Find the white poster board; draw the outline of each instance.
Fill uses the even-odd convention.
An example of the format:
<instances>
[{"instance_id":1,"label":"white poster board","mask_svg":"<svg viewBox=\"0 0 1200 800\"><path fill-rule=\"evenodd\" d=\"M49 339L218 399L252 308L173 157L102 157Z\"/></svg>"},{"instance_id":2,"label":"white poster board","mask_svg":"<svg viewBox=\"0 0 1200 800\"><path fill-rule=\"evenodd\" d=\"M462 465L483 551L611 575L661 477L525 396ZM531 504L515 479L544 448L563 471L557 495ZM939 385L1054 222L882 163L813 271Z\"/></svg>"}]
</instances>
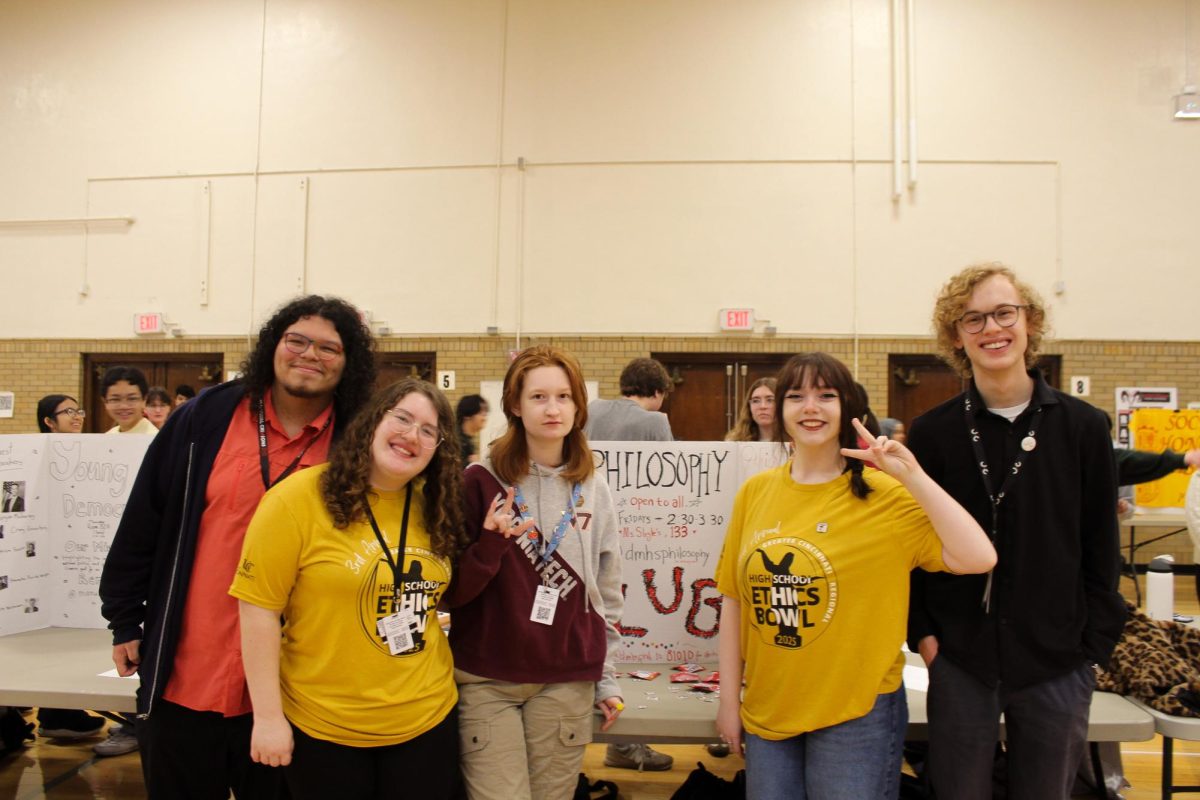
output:
<instances>
[{"instance_id":1,"label":"white poster board","mask_svg":"<svg viewBox=\"0 0 1200 800\"><path fill-rule=\"evenodd\" d=\"M1125 448L1131 447L1130 423L1132 412L1140 408L1161 408L1174 410L1179 408L1177 387L1118 386L1114 391L1116 439L1118 446Z\"/></svg>"},{"instance_id":2,"label":"white poster board","mask_svg":"<svg viewBox=\"0 0 1200 800\"><path fill-rule=\"evenodd\" d=\"M0 636L53 625L62 627L103 628L106 624L100 614L98 585L102 567L135 477L152 436L113 436L98 434L37 434L0 437L0 481L20 486L23 510L0 513Z\"/></svg>"},{"instance_id":3,"label":"white poster board","mask_svg":"<svg viewBox=\"0 0 1200 800\"><path fill-rule=\"evenodd\" d=\"M624 573L625 607L621 623L623 642L619 660L627 662L710 662L716 659L720 600L714 577L735 495L743 480L763 469L783 463L783 448L773 444L714 442L590 442L596 456L598 475L607 481L614 496Z\"/></svg>"}]
</instances>

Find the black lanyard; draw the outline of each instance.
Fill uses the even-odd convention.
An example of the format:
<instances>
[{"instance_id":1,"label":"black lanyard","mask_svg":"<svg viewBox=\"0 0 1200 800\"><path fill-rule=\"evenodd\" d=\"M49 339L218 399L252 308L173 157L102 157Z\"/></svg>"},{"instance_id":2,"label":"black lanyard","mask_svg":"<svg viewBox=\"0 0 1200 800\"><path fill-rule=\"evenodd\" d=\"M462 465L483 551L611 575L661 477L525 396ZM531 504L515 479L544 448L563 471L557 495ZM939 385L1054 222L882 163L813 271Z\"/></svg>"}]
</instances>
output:
<instances>
[{"instance_id":1,"label":"black lanyard","mask_svg":"<svg viewBox=\"0 0 1200 800\"><path fill-rule=\"evenodd\" d=\"M273 482L270 478L269 463L267 451L267 432L264 401L261 396L257 401L258 437L261 474L264 490L269 490L275 485L293 472L299 464L301 460L313 443L322 436L331 423L333 415L331 410L319 432L305 444L303 448L295 458Z\"/></svg>"},{"instance_id":2,"label":"black lanyard","mask_svg":"<svg viewBox=\"0 0 1200 800\"><path fill-rule=\"evenodd\" d=\"M1011 489L1020 473L1024 463L1020 458L1028 459L1037 447L1036 435L1042 416L1042 406L1035 409L1029 424L1028 434L1021 440L1021 449L1026 455L1015 460L1005 477L998 493L994 492L990 473L977 424L976 414L969 390L964 396L964 412L978 469L990 501L991 511L991 526L989 532L989 536L994 545L998 535L1000 504ZM989 571L982 600L985 611L990 611L990 602L994 571Z\"/></svg>"},{"instance_id":3,"label":"black lanyard","mask_svg":"<svg viewBox=\"0 0 1200 800\"><path fill-rule=\"evenodd\" d=\"M392 571L393 577L393 601L398 606L400 595L400 580L405 552L408 524L412 495L412 482L407 483L398 549L399 562L394 558L368 504L366 508L366 514L376 537L383 551L384 556Z\"/></svg>"}]
</instances>

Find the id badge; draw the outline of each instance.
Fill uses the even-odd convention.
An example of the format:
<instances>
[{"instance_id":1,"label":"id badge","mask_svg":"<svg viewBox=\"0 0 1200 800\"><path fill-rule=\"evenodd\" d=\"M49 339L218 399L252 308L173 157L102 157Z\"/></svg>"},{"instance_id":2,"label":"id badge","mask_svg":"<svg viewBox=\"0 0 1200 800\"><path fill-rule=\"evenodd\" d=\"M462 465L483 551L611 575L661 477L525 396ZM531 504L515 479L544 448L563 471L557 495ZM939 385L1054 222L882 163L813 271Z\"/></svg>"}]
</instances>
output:
<instances>
[{"instance_id":1,"label":"id badge","mask_svg":"<svg viewBox=\"0 0 1200 800\"><path fill-rule=\"evenodd\" d=\"M552 625L560 593L558 588L553 588L543 585L539 585L536 592L530 619L539 624Z\"/></svg>"},{"instance_id":2,"label":"id badge","mask_svg":"<svg viewBox=\"0 0 1200 800\"><path fill-rule=\"evenodd\" d=\"M396 655L412 649L414 645L412 634L412 627L416 620L411 608L381 618L376 625L381 636L387 641L390 654Z\"/></svg>"}]
</instances>

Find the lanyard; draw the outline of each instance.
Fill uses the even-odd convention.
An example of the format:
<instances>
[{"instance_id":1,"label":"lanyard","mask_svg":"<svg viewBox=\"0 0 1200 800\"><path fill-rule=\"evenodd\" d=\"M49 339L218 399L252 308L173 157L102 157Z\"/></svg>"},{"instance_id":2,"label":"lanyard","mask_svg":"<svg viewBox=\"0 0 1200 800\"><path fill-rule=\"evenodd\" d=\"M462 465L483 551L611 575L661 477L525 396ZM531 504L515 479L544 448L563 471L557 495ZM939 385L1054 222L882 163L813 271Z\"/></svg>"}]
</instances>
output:
<instances>
[{"instance_id":1,"label":"lanyard","mask_svg":"<svg viewBox=\"0 0 1200 800\"><path fill-rule=\"evenodd\" d=\"M407 485L398 548L399 562L392 556L391 552L370 508L369 503L366 507L366 514L377 540L381 547L385 558L392 571L393 579L393 600L398 606L400 595L401 570L405 553L409 514L412 496L412 485L411 480Z\"/></svg>"},{"instance_id":2,"label":"lanyard","mask_svg":"<svg viewBox=\"0 0 1200 800\"><path fill-rule=\"evenodd\" d=\"M543 567L548 563L564 537L569 526L575 522L575 508L579 505L581 498L581 485L577 482L573 486L568 505L554 529L550 540L546 541L544 536L536 536L531 533L530 538L539 543L539 550L541 558L539 569ZM528 507L519 485L514 485L514 500L518 516L528 516Z\"/></svg>"},{"instance_id":3,"label":"lanyard","mask_svg":"<svg viewBox=\"0 0 1200 800\"><path fill-rule=\"evenodd\" d=\"M975 411L970 392L964 394L964 412L976 461L991 507L991 525L989 533L990 540L994 543L998 535L1000 504L1011 489L1021 471L1024 462L1019 458L1013 463L998 492L994 492L990 471L981 442ZM1020 441L1021 448L1027 455L1023 457L1028 460L1037 446L1036 434L1042 418L1042 409L1040 405L1034 412L1029 424L1028 434ZM990 606L994 569L988 575L982 600L985 612L990 612Z\"/></svg>"},{"instance_id":4,"label":"lanyard","mask_svg":"<svg viewBox=\"0 0 1200 800\"><path fill-rule=\"evenodd\" d=\"M270 480L269 462L267 452L267 432L264 399L259 397L256 404L258 427L258 437L261 474L264 490L268 490L293 472L299 464L301 460L313 443L322 436L332 421L333 413L330 413L319 432L306 443L300 452L295 458L274 481Z\"/></svg>"}]
</instances>

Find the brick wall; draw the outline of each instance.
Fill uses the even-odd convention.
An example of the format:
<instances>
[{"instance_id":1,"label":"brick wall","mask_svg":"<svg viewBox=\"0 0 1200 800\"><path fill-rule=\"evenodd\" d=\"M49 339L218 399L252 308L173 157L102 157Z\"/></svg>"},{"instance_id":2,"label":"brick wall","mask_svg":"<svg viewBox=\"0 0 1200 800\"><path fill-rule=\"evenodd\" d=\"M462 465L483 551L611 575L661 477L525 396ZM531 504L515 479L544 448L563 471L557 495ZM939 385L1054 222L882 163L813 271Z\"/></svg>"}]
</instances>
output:
<instances>
[{"instance_id":1,"label":"brick wall","mask_svg":"<svg viewBox=\"0 0 1200 800\"><path fill-rule=\"evenodd\" d=\"M177 353L224 352L226 372L236 370L248 347L246 338L170 340L0 340L0 389L17 393L13 419L0 419L0 433L34 433L36 400L54 391L82 395L82 354L86 352ZM1092 382L1090 401L1111 413L1116 385L1177 385L1181 404L1200 399L1200 342L1056 341L1046 345L1046 353L1061 354L1063 382L1073 375L1090 375ZM817 349L830 352L854 367L854 341L843 338L830 339L787 337L542 336L523 339L522 344L553 343L576 353L588 378L599 381L604 396L618 395L618 374L628 360L655 352L791 353ZM436 351L438 370L455 370L457 389L449 394L453 403L459 396L477 391L480 381L501 379L508 365L507 353L515 345L509 337L470 336L409 338L389 337L379 341L379 350L387 352ZM934 353L934 343L929 337L861 339L858 344L858 379L866 386L876 409L886 410L888 389L887 358L890 353Z\"/></svg>"}]
</instances>

